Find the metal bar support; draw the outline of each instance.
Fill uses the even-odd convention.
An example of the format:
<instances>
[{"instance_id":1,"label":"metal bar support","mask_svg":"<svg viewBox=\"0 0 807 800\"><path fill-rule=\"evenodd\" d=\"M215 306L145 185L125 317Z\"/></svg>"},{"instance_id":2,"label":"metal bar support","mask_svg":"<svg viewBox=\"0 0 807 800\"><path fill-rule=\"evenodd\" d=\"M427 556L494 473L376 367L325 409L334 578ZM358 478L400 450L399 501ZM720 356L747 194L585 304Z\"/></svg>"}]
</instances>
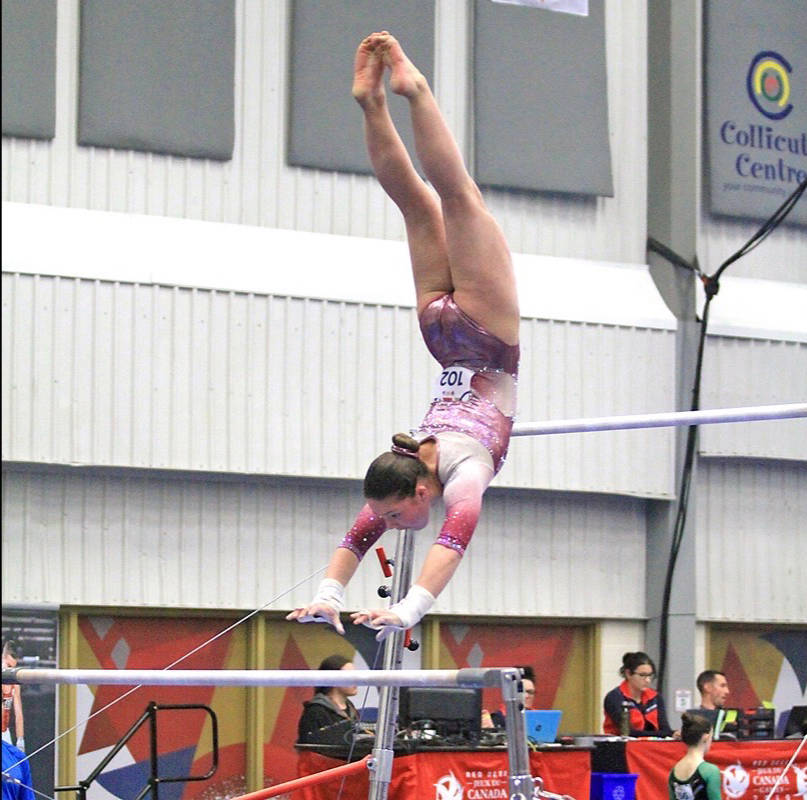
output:
<instances>
[{"instance_id":1,"label":"metal bar support","mask_svg":"<svg viewBox=\"0 0 807 800\"><path fill-rule=\"evenodd\" d=\"M524 717L523 713L524 703L522 676L519 669L501 669L501 689L505 707L505 722L507 738L509 773L509 800L532 800L534 792L534 783L530 769Z\"/></svg>"},{"instance_id":2,"label":"metal bar support","mask_svg":"<svg viewBox=\"0 0 807 800\"><path fill-rule=\"evenodd\" d=\"M376 728L376 741L368 767L370 774L368 800L387 800L392 771L394 754L393 747L396 734L399 694L399 686L388 685L381 688L379 695L379 707ZM391 596L391 602L396 603L405 596L411 583L414 548L413 532L408 529L399 531L396 549ZM385 641L383 664L383 670L401 670L406 630L395 630Z\"/></svg>"}]
</instances>

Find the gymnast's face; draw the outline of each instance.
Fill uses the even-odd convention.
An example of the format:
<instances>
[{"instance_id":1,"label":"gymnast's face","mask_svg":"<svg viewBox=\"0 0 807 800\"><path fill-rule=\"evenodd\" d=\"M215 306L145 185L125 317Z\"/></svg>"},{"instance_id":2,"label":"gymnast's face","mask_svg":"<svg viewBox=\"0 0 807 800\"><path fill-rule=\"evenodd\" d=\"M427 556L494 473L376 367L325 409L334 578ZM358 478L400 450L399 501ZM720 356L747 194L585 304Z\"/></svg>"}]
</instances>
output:
<instances>
[{"instance_id":1,"label":"gymnast's face","mask_svg":"<svg viewBox=\"0 0 807 800\"><path fill-rule=\"evenodd\" d=\"M419 530L428 525L429 517L430 495L424 484L418 482L414 496L401 497L393 495L382 500L368 499L368 504L375 515L383 518L387 524L387 528Z\"/></svg>"}]
</instances>

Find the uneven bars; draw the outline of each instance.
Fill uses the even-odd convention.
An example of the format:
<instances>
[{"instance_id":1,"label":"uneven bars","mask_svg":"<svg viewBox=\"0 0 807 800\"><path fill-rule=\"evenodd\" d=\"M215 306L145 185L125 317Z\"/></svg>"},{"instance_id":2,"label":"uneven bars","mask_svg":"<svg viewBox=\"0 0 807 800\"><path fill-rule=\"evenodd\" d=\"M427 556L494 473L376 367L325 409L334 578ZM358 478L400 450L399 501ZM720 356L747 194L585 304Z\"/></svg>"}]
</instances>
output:
<instances>
[{"instance_id":1,"label":"uneven bars","mask_svg":"<svg viewBox=\"0 0 807 800\"><path fill-rule=\"evenodd\" d=\"M502 669L415 670L157 670L50 669L15 668L2 670L2 683L37 684L134 685L269 686L408 686L481 688L501 686Z\"/></svg>"},{"instance_id":2,"label":"uneven bars","mask_svg":"<svg viewBox=\"0 0 807 800\"><path fill-rule=\"evenodd\" d=\"M762 406L691 411L616 416L595 418L581 418L532 423L515 423L511 432L511 436L526 436L661 427L740 422L807 417L807 403L795 403Z\"/></svg>"}]
</instances>

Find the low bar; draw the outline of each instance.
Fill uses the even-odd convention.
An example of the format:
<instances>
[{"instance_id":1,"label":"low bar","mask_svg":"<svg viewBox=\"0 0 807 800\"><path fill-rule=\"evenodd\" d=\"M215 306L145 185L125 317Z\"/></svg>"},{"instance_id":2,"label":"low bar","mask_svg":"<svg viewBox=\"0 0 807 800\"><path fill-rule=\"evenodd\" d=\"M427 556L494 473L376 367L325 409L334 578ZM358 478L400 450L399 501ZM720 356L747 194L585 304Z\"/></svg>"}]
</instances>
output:
<instances>
[{"instance_id":1,"label":"low bar","mask_svg":"<svg viewBox=\"0 0 807 800\"><path fill-rule=\"evenodd\" d=\"M119 685L127 686L142 685L251 686L406 686L482 688L500 686L501 669L419 670L167 670L54 669L16 668L2 671L2 683L40 684Z\"/></svg>"}]
</instances>

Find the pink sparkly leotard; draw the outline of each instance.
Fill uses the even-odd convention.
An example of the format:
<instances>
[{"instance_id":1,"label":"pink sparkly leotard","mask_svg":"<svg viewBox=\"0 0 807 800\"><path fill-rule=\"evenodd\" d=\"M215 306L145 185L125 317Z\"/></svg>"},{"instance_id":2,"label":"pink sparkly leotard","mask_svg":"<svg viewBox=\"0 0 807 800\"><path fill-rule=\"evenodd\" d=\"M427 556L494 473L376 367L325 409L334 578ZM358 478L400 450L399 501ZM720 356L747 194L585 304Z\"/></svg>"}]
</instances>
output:
<instances>
[{"instance_id":1,"label":"pink sparkly leotard","mask_svg":"<svg viewBox=\"0 0 807 800\"><path fill-rule=\"evenodd\" d=\"M434 439L438 446L438 477L442 484L446 515L436 542L463 554L478 522L483 492L500 468L506 455L513 420L519 353L519 345L508 345L481 327L458 307L450 293L431 302L420 315L420 327L427 347L444 369L459 368L470 377L470 391L450 397L439 394L433 400L422 423L414 435L418 440ZM386 530L386 522L365 505L339 546L350 549L360 560Z\"/></svg>"},{"instance_id":2,"label":"pink sparkly leotard","mask_svg":"<svg viewBox=\"0 0 807 800\"><path fill-rule=\"evenodd\" d=\"M472 371L471 392L461 399L435 397L419 429L419 434L433 434L445 431L465 433L480 442L490 453L493 459L495 472L499 471L505 458L515 411L515 396L519 356L519 345L508 345L481 327L458 307L451 294L446 294L430 303L420 316L420 327L427 347L443 368L461 367Z\"/></svg>"}]
</instances>

